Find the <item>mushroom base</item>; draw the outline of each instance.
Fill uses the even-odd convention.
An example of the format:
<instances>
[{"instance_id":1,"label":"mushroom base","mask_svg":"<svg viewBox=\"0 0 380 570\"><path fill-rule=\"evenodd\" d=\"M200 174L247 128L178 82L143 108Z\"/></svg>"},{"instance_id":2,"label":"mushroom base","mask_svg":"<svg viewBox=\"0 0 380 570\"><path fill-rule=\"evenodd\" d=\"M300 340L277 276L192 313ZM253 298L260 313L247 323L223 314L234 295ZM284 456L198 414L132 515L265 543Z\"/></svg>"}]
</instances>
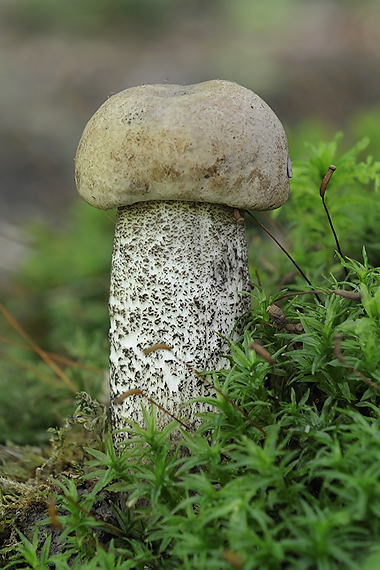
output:
<instances>
[{"instance_id":1,"label":"mushroom base","mask_svg":"<svg viewBox=\"0 0 380 570\"><path fill-rule=\"evenodd\" d=\"M216 204L166 201L153 201L134 204L119 209L114 240L109 306L110 316L110 376L112 424L114 431L129 427L124 418L128 418L141 426L145 426L141 404L150 409L149 397L192 428L196 428L201 422L195 415L213 407L202 403L183 404L194 398L213 395L212 389L185 364L199 371L212 370L228 366L228 361L222 357L228 347L221 335L230 339L237 319L250 309L250 296L239 292L250 292L247 248L244 225L238 224L231 207ZM157 426L160 430L173 419L157 408ZM114 401L129 389L143 392L126 397L120 405ZM147 354L143 351L157 344L165 344L173 350L156 350ZM115 443L125 440L128 435L121 433L114 435Z\"/></svg>"}]
</instances>

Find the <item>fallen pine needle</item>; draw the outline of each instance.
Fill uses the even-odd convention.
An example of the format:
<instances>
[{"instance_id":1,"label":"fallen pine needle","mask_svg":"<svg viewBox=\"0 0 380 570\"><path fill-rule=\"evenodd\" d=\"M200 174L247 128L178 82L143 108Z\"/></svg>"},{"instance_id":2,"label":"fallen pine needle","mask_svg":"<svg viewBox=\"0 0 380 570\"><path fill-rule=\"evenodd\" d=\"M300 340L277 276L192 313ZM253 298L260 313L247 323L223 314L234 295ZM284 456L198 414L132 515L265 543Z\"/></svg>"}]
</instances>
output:
<instances>
[{"instance_id":1,"label":"fallen pine needle","mask_svg":"<svg viewBox=\"0 0 380 570\"><path fill-rule=\"evenodd\" d=\"M101 375L105 372L102 369L81 363L60 355L46 351L44 351L52 360L56 361L71 367L76 368L82 369ZM32 347L24 343L18 342L10 339L6 337L0 335L0 341L22 349L30 351L35 351Z\"/></svg>"},{"instance_id":2,"label":"fallen pine needle","mask_svg":"<svg viewBox=\"0 0 380 570\"><path fill-rule=\"evenodd\" d=\"M14 318L0 302L0 310L3 315L9 323L32 348L45 362L61 379L72 392L77 393L77 389L71 381L65 374L57 365L48 355L47 353L42 350L32 338L28 335Z\"/></svg>"}]
</instances>

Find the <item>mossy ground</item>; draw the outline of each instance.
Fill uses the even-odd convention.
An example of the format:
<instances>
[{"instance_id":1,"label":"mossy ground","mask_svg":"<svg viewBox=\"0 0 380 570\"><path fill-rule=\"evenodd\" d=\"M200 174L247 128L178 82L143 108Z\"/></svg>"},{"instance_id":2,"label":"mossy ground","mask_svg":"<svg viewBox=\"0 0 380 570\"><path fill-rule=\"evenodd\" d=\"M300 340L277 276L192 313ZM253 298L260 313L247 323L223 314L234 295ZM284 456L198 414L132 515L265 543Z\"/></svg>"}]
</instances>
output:
<instances>
[{"instance_id":1,"label":"mossy ground","mask_svg":"<svg viewBox=\"0 0 380 570\"><path fill-rule=\"evenodd\" d=\"M38 311L30 310L25 326L38 321L35 340L49 348L60 345L69 356L87 360L96 370L81 369L66 363L64 372L79 390L76 406L69 385L54 386L58 380L33 356L27 357L20 346L11 346L2 369L4 386L12 396L12 405L25 420L20 430L5 422L6 435L14 433L16 443L8 441L1 449L1 538L11 549L1 554L14 567L39 569L98 568L273 569L376 569L380 558L379 418L380 362L380 272L378 268L379 162L357 160L364 142L337 158L337 140L311 148L308 161L295 163L295 176L289 208L271 217L272 229L283 235L289 249L318 292L319 299L264 234L248 229L253 264L252 312L246 318L244 333L225 355L230 365L220 371L209 371L208 378L218 390L212 402L216 412L204 414L202 426L193 434L184 430L177 448L173 450L169 434L179 427L174 420L163 432L156 431L154 410L145 411L146 428L131 425L126 447L114 452L105 407L95 400L101 397L107 358L105 308L98 308L106 294L105 278L87 258L84 285L80 278L82 262L73 260L65 280L57 284L57 269L42 264L43 256L61 247L59 237L46 241L19 282L37 291ZM325 195L345 258L338 257L318 194L319 183L331 162L338 166ZM29 403L36 402L43 413L37 426ZM27 379L23 393L13 387L23 373ZM54 414L61 426L44 436ZM271 318L273 304L282 312L281 321ZM96 227L94 213L88 212L88 226ZM16 372L15 361L28 367L27 372ZM41 282L49 283L49 296L42 292ZM6 419L9 404L2 400ZM9 305L20 303L14 296Z\"/></svg>"}]
</instances>

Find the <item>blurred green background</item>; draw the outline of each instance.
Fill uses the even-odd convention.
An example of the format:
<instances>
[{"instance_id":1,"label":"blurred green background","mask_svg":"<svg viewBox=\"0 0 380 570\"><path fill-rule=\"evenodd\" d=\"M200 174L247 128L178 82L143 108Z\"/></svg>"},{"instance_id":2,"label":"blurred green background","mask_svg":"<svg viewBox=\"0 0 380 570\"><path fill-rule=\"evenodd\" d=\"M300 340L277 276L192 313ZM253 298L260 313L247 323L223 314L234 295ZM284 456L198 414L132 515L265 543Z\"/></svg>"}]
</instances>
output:
<instances>
[{"instance_id":1,"label":"blurred green background","mask_svg":"<svg viewBox=\"0 0 380 570\"><path fill-rule=\"evenodd\" d=\"M145 83L170 83L187 84L218 78L233 80L255 91L275 110L286 128L296 174L302 175L302 162L316 153L304 143L332 142L337 131L345 133L336 150L331 144L318 154L325 157L322 170L366 136L370 141L356 150L358 162L370 154L378 161L380 156L380 1L364 0L0 0L0 298L33 339L44 348L106 371L108 355L107 330L108 274L111 254L114 213L95 211L77 198L73 175L76 146L86 122L108 96L123 89ZM37 443L46 440L45 427L59 423L72 408L73 395L64 385L56 386L49 370L40 360L13 343L21 339L0 314L0 442ZM352 256L360 255L362 245L369 247L370 262L378 265L379 219L374 200L365 198L365 192L373 193L373 180L349 181L341 177L334 212L341 235ZM315 246L316 235L322 244L326 235L314 218L304 216L301 207L306 183L318 192L320 171L316 169L316 177L291 182L299 205L294 209L291 201L269 221L277 236L295 251L297 258L314 276L334 269L334 259L326 266L321 245ZM278 289L282 277L293 270L250 220L248 230L253 274L257 267L264 285ZM65 364L64 369L77 386L101 397L105 374L87 371ZM360 208L352 201L355 195L363 195ZM335 247L326 228L327 247ZM304 243L302 237L309 230L312 237ZM318 206L308 200L309 213Z\"/></svg>"}]
</instances>

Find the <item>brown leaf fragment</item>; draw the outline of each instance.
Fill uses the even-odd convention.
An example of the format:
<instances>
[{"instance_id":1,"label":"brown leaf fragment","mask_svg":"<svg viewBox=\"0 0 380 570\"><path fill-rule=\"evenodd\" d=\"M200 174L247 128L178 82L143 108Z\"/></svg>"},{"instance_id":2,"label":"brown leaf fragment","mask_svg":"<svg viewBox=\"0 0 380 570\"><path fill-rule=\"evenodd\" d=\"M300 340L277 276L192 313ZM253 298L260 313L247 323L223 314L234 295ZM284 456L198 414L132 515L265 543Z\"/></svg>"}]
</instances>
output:
<instances>
[{"instance_id":1,"label":"brown leaf fragment","mask_svg":"<svg viewBox=\"0 0 380 570\"><path fill-rule=\"evenodd\" d=\"M239 209L235 208L233 210L233 215L235 219L237 224L240 225L244 225L244 218Z\"/></svg>"}]
</instances>

